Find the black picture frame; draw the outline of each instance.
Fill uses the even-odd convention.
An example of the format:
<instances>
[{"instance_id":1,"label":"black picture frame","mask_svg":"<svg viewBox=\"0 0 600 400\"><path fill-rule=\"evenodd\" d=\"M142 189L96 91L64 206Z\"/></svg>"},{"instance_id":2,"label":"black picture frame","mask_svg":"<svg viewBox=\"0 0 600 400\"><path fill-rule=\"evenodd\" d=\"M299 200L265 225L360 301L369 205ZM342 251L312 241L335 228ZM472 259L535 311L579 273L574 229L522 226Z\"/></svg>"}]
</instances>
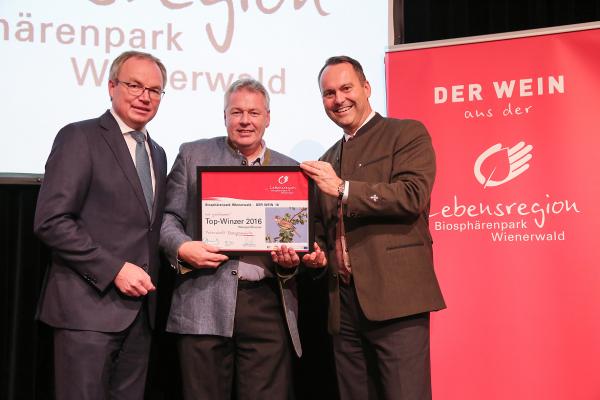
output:
<instances>
[{"instance_id":1,"label":"black picture frame","mask_svg":"<svg viewBox=\"0 0 600 400\"><path fill-rule=\"evenodd\" d=\"M315 186L313 180L304 174L299 166L196 166L197 180L197 191L196 195L197 203L197 226L195 240L203 241L207 239L204 234L203 207L203 193L204 185L203 175L207 173L217 173L223 175L219 179L228 180L228 173L242 173L248 175L247 182L251 182L253 174L280 172L283 174L288 173L300 173L307 183L307 190L302 196L306 198L307 206L308 240L306 249L295 249L296 252L301 254L314 251L314 224L315 206L313 203ZM254 250L232 249L220 246L220 253L230 256L269 254L272 248ZM258 202L268 204L271 199L266 199ZM281 245L288 244L282 242Z\"/></svg>"}]
</instances>

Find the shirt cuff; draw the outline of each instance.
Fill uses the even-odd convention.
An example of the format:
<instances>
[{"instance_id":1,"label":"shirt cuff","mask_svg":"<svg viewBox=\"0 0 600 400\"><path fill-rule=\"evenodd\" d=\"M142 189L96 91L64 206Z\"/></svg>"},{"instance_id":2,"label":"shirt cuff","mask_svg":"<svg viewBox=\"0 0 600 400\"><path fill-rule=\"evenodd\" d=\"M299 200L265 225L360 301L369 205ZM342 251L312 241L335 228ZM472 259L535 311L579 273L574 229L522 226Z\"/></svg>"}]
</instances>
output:
<instances>
[{"instance_id":1,"label":"shirt cuff","mask_svg":"<svg viewBox=\"0 0 600 400\"><path fill-rule=\"evenodd\" d=\"M349 181L345 180L347 181L344 181L344 193L341 201L342 201L343 204L346 204L348 199L349 193Z\"/></svg>"},{"instance_id":2,"label":"shirt cuff","mask_svg":"<svg viewBox=\"0 0 600 400\"><path fill-rule=\"evenodd\" d=\"M178 258L176 260L176 264L171 266L176 270L177 274L182 275L192 271L193 269L187 263L182 260Z\"/></svg>"}]
</instances>

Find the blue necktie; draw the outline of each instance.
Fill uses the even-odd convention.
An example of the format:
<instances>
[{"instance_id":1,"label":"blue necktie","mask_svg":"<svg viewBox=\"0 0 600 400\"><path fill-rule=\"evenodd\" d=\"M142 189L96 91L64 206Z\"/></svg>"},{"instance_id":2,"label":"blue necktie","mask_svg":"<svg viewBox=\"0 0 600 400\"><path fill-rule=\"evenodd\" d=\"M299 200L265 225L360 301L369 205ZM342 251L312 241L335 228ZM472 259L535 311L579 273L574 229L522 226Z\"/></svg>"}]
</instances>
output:
<instances>
[{"instance_id":1,"label":"blue necktie","mask_svg":"<svg viewBox=\"0 0 600 400\"><path fill-rule=\"evenodd\" d=\"M150 215L152 214L153 196L153 192L149 157L145 145L146 137L143 132L135 131L130 132L130 133L137 143L135 155L137 172L140 180Z\"/></svg>"}]
</instances>

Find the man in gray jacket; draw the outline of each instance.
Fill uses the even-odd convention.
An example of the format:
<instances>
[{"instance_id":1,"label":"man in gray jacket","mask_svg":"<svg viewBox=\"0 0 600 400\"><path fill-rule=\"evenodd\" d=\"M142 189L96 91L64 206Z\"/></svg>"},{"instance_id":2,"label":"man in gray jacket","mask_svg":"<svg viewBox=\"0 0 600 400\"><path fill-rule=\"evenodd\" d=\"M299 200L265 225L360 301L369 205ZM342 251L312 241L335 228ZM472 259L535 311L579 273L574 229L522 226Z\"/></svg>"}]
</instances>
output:
<instances>
[{"instance_id":1,"label":"man in gray jacket","mask_svg":"<svg viewBox=\"0 0 600 400\"><path fill-rule=\"evenodd\" d=\"M243 256L231 259L220 253L217 247L193 239L197 227L196 166L297 165L294 160L266 147L262 136L269 124L269 95L261 83L252 79L235 81L225 93L224 117L228 135L183 144L168 179L166 207L160 242L172 265L179 271L173 295L167 330L177 334L184 395L186 399L230 399L233 387L239 398L258 399L264 398L285 399L291 391L291 347L300 357L301 349L297 326L297 302L294 275L300 260L294 250L283 247L271 256ZM319 258L319 262L324 263L324 256L318 249L311 259Z\"/></svg>"}]
</instances>

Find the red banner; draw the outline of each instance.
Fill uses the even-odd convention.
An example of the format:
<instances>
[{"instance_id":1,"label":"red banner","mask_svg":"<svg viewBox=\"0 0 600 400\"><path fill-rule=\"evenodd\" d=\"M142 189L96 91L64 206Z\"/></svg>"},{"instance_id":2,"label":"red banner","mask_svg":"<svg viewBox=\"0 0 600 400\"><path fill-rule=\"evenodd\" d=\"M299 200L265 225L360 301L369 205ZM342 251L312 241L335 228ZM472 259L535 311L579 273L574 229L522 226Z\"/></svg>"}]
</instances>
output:
<instances>
[{"instance_id":1,"label":"red banner","mask_svg":"<svg viewBox=\"0 0 600 400\"><path fill-rule=\"evenodd\" d=\"M541 32L534 36L426 48L391 51L386 55L388 116L422 120L431 133L437 156L438 173L432 199L430 226L434 239L436 270L449 308L432 316L432 358L434 398L446 400L536 399L553 400L576 399L600 399L600 276L597 225L600 221L600 169L596 163L600 156L600 28L558 33Z\"/></svg>"}]
</instances>

